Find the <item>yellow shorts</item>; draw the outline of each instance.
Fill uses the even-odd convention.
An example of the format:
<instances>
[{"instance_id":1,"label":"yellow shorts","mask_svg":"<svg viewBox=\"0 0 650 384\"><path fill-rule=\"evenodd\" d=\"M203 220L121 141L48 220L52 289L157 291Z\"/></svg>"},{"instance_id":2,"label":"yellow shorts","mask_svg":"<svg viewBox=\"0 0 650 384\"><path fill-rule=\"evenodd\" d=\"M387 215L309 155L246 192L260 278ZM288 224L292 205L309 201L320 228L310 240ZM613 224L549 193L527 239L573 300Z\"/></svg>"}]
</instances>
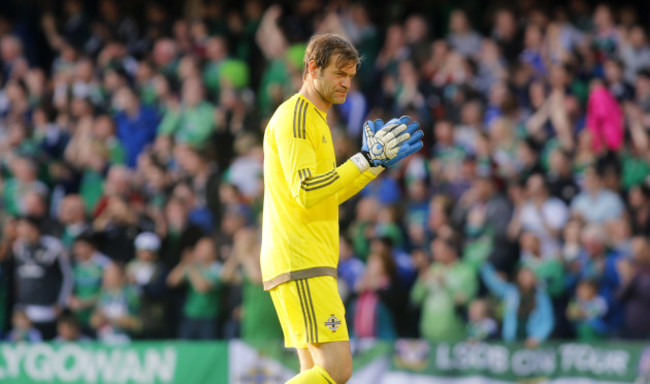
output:
<instances>
[{"instance_id":1,"label":"yellow shorts","mask_svg":"<svg viewBox=\"0 0 650 384\"><path fill-rule=\"evenodd\" d=\"M345 318L345 309L339 295L336 278L329 276L321 276L305 279L289 281L279 285L270 290L270 294L283 330L286 348L307 348L307 344L314 344L349 340L348 330Z\"/></svg>"}]
</instances>

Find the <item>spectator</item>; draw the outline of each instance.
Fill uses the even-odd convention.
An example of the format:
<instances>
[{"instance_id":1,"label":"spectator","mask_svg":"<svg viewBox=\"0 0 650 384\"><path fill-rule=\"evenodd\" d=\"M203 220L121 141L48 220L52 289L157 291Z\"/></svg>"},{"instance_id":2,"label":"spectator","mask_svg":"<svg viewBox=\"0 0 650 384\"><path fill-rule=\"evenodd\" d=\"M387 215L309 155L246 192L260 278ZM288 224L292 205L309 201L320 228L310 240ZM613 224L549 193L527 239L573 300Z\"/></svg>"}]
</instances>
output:
<instances>
[{"instance_id":1,"label":"spectator","mask_svg":"<svg viewBox=\"0 0 650 384\"><path fill-rule=\"evenodd\" d=\"M604 318L608 308L607 303L604 298L598 295L598 286L595 281L587 280L583 280L578 283L575 297L567 308L567 317L575 326L578 339L583 342L591 342L602 339L606 336L607 328Z\"/></svg>"},{"instance_id":2,"label":"spectator","mask_svg":"<svg viewBox=\"0 0 650 384\"><path fill-rule=\"evenodd\" d=\"M481 266L481 277L491 293L501 300L505 306L503 315L502 336L505 342L524 341L527 347L534 348L549 337L554 327L553 308L550 298L544 289L539 285L533 272L526 268L520 268L517 273L515 282L511 283L504 280L489 262Z\"/></svg>"},{"instance_id":3,"label":"spectator","mask_svg":"<svg viewBox=\"0 0 650 384\"><path fill-rule=\"evenodd\" d=\"M580 216L587 222L592 223L601 223L619 218L624 212L624 207L620 197L610 190L607 189L602 186L602 178L595 168L592 167L585 170L584 176L583 189L578 195L574 197L571 203L571 212Z\"/></svg>"},{"instance_id":4,"label":"spectator","mask_svg":"<svg viewBox=\"0 0 650 384\"><path fill-rule=\"evenodd\" d=\"M621 258L620 254L608 248L608 236L603 227L597 224L588 224L583 230L581 236L582 248L577 259L570 268L569 277L569 283L574 286L577 280L584 279L592 279L597 283L599 288L598 293L605 298L608 306L608 312L605 319L608 325L610 332L620 326L623 320L623 310L620 303L615 300L615 295L617 290L620 285L620 277L616 266Z\"/></svg>"},{"instance_id":5,"label":"spectator","mask_svg":"<svg viewBox=\"0 0 650 384\"><path fill-rule=\"evenodd\" d=\"M202 232L201 228L189 222L188 217L188 211L182 201L177 198L171 198L167 203L165 209L165 226L159 230L165 235L163 238L160 253L160 258L169 270L172 268L180 261L183 254L194 246L202 236Z\"/></svg>"},{"instance_id":6,"label":"spectator","mask_svg":"<svg viewBox=\"0 0 650 384\"><path fill-rule=\"evenodd\" d=\"M40 331L33 326L31 321L25 312L20 309L15 309L12 318L13 327L6 336L6 341L14 343L25 342L35 343L43 341Z\"/></svg>"},{"instance_id":7,"label":"spectator","mask_svg":"<svg viewBox=\"0 0 650 384\"><path fill-rule=\"evenodd\" d=\"M631 188L628 198L629 208L628 213L631 219L632 232L636 235L646 234L650 233L650 185L646 183Z\"/></svg>"},{"instance_id":8,"label":"spectator","mask_svg":"<svg viewBox=\"0 0 650 384\"><path fill-rule=\"evenodd\" d=\"M458 259L456 249L452 239L446 238L438 238L432 242L431 251L434 256L434 263L426 270L421 273L411 292L411 301L417 305L421 305L423 310L420 321L420 334L425 338L433 342L458 340L465 339L465 321L458 315L467 309L467 305L475 296L478 288L474 269L468 264Z\"/></svg>"},{"instance_id":9,"label":"spectator","mask_svg":"<svg viewBox=\"0 0 650 384\"><path fill-rule=\"evenodd\" d=\"M522 266L531 270L536 276L538 280L545 286L548 293L553 299L564 293L565 289L565 276L564 267L560 259L555 254L551 256L545 256L542 252L542 241L537 234L530 232L525 232L520 237L520 246L521 252L520 259Z\"/></svg>"},{"instance_id":10,"label":"spectator","mask_svg":"<svg viewBox=\"0 0 650 384\"><path fill-rule=\"evenodd\" d=\"M474 299L469 303L468 310L468 320L466 333L470 341L488 341L496 336L498 332L498 324L491 316L489 303L484 299Z\"/></svg>"},{"instance_id":11,"label":"spectator","mask_svg":"<svg viewBox=\"0 0 650 384\"><path fill-rule=\"evenodd\" d=\"M21 214L22 200L26 192L33 191L45 196L48 194L48 187L41 181L37 179L37 166L33 159L22 157L16 157L11 163L13 177L6 180L3 186L3 201L5 208L9 214L14 215Z\"/></svg>"},{"instance_id":12,"label":"spectator","mask_svg":"<svg viewBox=\"0 0 650 384\"><path fill-rule=\"evenodd\" d=\"M237 319L241 324L241 338L248 343L261 347L265 342L278 340L282 339L282 331L269 294L263 290L259 258L259 233L251 228L244 228L238 232L234 240L233 252L229 258L224 264L222 275L223 281L230 284L237 283L243 285L242 300L237 312Z\"/></svg>"},{"instance_id":13,"label":"spectator","mask_svg":"<svg viewBox=\"0 0 650 384\"><path fill-rule=\"evenodd\" d=\"M56 319L58 315L68 302L73 286L73 282L67 252L59 240L41 233L39 219L27 215L18 220L16 240L13 245L13 256L15 263L15 277L17 286L16 305L21 306L34 327L39 330L45 340L50 340L56 336Z\"/></svg>"},{"instance_id":14,"label":"spectator","mask_svg":"<svg viewBox=\"0 0 650 384\"><path fill-rule=\"evenodd\" d=\"M73 260L73 265L72 270L74 278L74 286L72 295L69 300L68 305L73 314L79 321L81 325L87 329L90 325L90 319L98 300L101 291L102 281L106 269L111 262L109 258L98 251L95 244L95 239L92 233L88 231L82 233L74 239L72 248Z\"/></svg>"},{"instance_id":15,"label":"spectator","mask_svg":"<svg viewBox=\"0 0 650 384\"><path fill-rule=\"evenodd\" d=\"M579 187L575 181L571 167L571 157L568 152L560 148L557 148L551 152L549 160L549 171L547 179L551 195L562 200L567 206L572 200L579 192Z\"/></svg>"},{"instance_id":16,"label":"spectator","mask_svg":"<svg viewBox=\"0 0 650 384\"><path fill-rule=\"evenodd\" d=\"M623 143L624 125L623 114L620 106L615 98L600 80L593 80L587 106L586 125L592 136L592 142L593 150L597 153L607 150L619 151Z\"/></svg>"},{"instance_id":17,"label":"spectator","mask_svg":"<svg viewBox=\"0 0 650 384\"><path fill-rule=\"evenodd\" d=\"M137 95L134 90L125 86L116 91L113 103L117 111L115 118L118 137L125 150L127 167L134 168L139 154L155 139L158 122L159 121L155 111L149 107L141 105Z\"/></svg>"},{"instance_id":18,"label":"spectator","mask_svg":"<svg viewBox=\"0 0 650 384\"><path fill-rule=\"evenodd\" d=\"M114 261L124 262L128 262L135 256L134 241L139 225L139 218L136 212L133 211L121 197L111 197L100 215L93 221L93 229L97 232L98 244L99 249Z\"/></svg>"},{"instance_id":19,"label":"spectator","mask_svg":"<svg viewBox=\"0 0 650 384\"><path fill-rule=\"evenodd\" d=\"M354 253L351 241L347 236L341 235L339 242L339 251L338 281L339 289L343 302L346 302L358 283L365 270L365 265Z\"/></svg>"},{"instance_id":20,"label":"spectator","mask_svg":"<svg viewBox=\"0 0 650 384\"><path fill-rule=\"evenodd\" d=\"M452 214L452 221L455 227L462 229L467 247L480 240L487 243L484 247L484 253L478 257L484 259L489 256L493 256L499 265L506 265L511 263L511 256L507 242L507 228L512 214L512 210L507 200L499 192L495 177L488 172L478 175L471 189L464 193Z\"/></svg>"},{"instance_id":21,"label":"spectator","mask_svg":"<svg viewBox=\"0 0 650 384\"><path fill-rule=\"evenodd\" d=\"M167 271L163 264L159 261L158 254L161 244L160 240L156 234L149 232L142 232L135 239L136 258L128 263L126 267L126 279L129 284L137 289L140 297L140 303L138 316L142 324L142 338L158 338L167 334L165 329L166 309L164 299L166 292L166 285Z\"/></svg>"},{"instance_id":22,"label":"spectator","mask_svg":"<svg viewBox=\"0 0 650 384\"><path fill-rule=\"evenodd\" d=\"M568 210L565 204L560 199L550 196L549 192L548 185L541 174L535 174L529 177L526 184L526 191L528 198L525 204L513 214L513 218L509 226L510 236L517 237L522 231L534 233L539 239L541 247L541 254L542 258L547 259L555 258L559 253L560 245L558 238L560 231L565 225L568 218Z\"/></svg>"},{"instance_id":23,"label":"spectator","mask_svg":"<svg viewBox=\"0 0 650 384\"><path fill-rule=\"evenodd\" d=\"M90 342L92 339L87 336L83 334L81 325L76 317L72 315L68 314L63 314L59 319L57 323L57 336L54 340L55 342L64 343Z\"/></svg>"},{"instance_id":24,"label":"spectator","mask_svg":"<svg viewBox=\"0 0 650 384\"><path fill-rule=\"evenodd\" d=\"M89 226L85 217L85 208L83 200L80 195L69 195L62 199L58 217L60 222L63 226L63 232L61 236L62 243L67 247L71 247L74 240L81 234L87 230Z\"/></svg>"},{"instance_id":25,"label":"spectator","mask_svg":"<svg viewBox=\"0 0 650 384\"><path fill-rule=\"evenodd\" d=\"M395 262L390 256L383 253L372 253L368 258L366 270L355 288L358 296L350 306L352 331L356 338L375 338L389 340L397 338L397 331L395 323L396 317L403 315L395 310L396 301L402 300L397 281L397 267Z\"/></svg>"},{"instance_id":26,"label":"spectator","mask_svg":"<svg viewBox=\"0 0 650 384\"><path fill-rule=\"evenodd\" d=\"M142 325L140 320L137 316L140 304L140 298L137 292L126 284L126 277L123 269L118 263L111 263L105 268L101 291L98 299L96 308L91 317L90 323L97 335L97 338L103 342L113 344L121 344L129 341L132 335L142 331Z\"/></svg>"},{"instance_id":27,"label":"spectator","mask_svg":"<svg viewBox=\"0 0 650 384\"><path fill-rule=\"evenodd\" d=\"M622 280L621 286L617 298L624 304L625 318L625 329L624 336L627 338L633 338L646 339L650 333L650 328L646 320L648 315L648 301L650 297L650 292L648 289L648 283L650 280L650 249L647 238L640 236L633 238L632 247L632 256L629 260L625 259L621 260L617 266Z\"/></svg>"},{"instance_id":28,"label":"spectator","mask_svg":"<svg viewBox=\"0 0 650 384\"><path fill-rule=\"evenodd\" d=\"M203 89L200 79L195 77L186 79L183 83L182 94L182 105L175 105L168 109L162 120L158 129L158 135L169 136L173 137L176 142L196 147L204 146L213 133L215 128L214 111L213 106L204 100Z\"/></svg>"},{"instance_id":29,"label":"spectator","mask_svg":"<svg viewBox=\"0 0 650 384\"><path fill-rule=\"evenodd\" d=\"M479 34L473 30L468 19L466 12L457 8L450 15L449 27L450 31L447 40L449 41L449 45L456 51L465 56L472 57L477 57L481 49L482 40Z\"/></svg>"},{"instance_id":30,"label":"spectator","mask_svg":"<svg viewBox=\"0 0 650 384\"><path fill-rule=\"evenodd\" d=\"M189 286L183 311L184 317L181 323L178 336L183 339L193 339L208 340L217 338L217 318L220 310L219 299L221 280L221 264L217 262L217 254L216 247L212 239L205 237L198 241L192 252L187 252L181 261L170 273L166 283L172 288L184 283Z\"/></svg>"}]
</instances>

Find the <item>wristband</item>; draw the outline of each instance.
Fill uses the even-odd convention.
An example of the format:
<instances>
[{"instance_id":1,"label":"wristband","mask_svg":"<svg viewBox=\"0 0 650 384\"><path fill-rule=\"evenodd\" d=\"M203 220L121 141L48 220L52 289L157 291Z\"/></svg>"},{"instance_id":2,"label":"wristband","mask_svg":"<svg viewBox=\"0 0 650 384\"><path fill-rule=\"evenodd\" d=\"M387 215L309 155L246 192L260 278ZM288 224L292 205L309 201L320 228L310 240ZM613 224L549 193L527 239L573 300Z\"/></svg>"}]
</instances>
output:
<instances>
[{"instance_id":1,"label":"wristband","mask_svg":"<svg viewBox=\"0 0 650 384\"><path fill-rule=\"evenodd\" d=\"M360 152L350 157L350 159L357 167L361 173L365 172L366 170L370 168L370 161L367 156L368 155L365 155L361 152Z\"/></svg>"}]
</instances>

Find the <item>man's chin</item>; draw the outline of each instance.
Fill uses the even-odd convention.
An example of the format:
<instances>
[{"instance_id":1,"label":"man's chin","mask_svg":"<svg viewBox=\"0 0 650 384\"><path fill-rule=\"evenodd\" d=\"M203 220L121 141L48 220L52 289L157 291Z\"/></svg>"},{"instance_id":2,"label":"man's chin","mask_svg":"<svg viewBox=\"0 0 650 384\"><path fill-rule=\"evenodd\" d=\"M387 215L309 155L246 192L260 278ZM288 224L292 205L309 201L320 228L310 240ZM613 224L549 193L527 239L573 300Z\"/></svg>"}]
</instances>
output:
<instances>
[{"instance_id":1,"label":"man's chin","mask_svg":"<svg viewBox=\"0 0 650 384\"><path fill-rule=\"evenodd\" d=\"M342 104L346 101L347 95L348 94L341 96L336 96L332 98L332 104Z\"/></svg>"}]
</instances>

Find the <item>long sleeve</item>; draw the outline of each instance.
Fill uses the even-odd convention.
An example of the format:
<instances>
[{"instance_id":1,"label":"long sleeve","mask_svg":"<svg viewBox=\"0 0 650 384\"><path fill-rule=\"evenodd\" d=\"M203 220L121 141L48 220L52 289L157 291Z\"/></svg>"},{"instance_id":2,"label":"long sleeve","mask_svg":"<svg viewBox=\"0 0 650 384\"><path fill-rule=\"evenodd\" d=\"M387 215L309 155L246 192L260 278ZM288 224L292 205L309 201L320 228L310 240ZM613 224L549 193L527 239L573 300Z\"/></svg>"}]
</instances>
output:
<instances>
[{"instance_id":1,"label":"long sleeve","mask_svg":"<svg viewBox=\"0 0 650 384\"><path fill-rule=\"evenodd\" d=\"M489 263L485 263L481 268L481 276L485 284L489 288L490 292L500 298L504 298L510 290L515 289L510 283L505 282L502 278L497 275L496 271L493 266Z\"/></svg>"},{"instance_id":2,"label":"long sleeve","mask_svg":"<svg viewBox=\"0 0 650 384\"><path fill-rule=\"evenodd\" d=\"M538 292L536 296L536 308L534 312L530 317L528 321L527 328L528 336L534 340L541 341L548 339L554 327L554 320L553 307L550 298L546 292Z\"/></svg>"},{"instance_id":3,"label":"long sleeve","mask_svg":"<svg viewBox=\"0 0 650 384\"><path fill-rule=\"evenodd\" d=\"M325 171L317 172L317 165L316 152L309 136L309 130L293 129L280 129L276 131L276 140L281 166L292 196L302 208L310 208L327 198L333 196L354 182L361 174L360 170L354 162L349 160L337 167L331 168Z\"/></svg>"},{"instance_id":4,"label":"long sleeve","mask_svg":"<svg viewBox=\"0 0 650 384\"><path fill-rule=\"evenodd\" d=\"M57 303L62 306L66 306L71 295L72 294L74 282L70 264L66 253L63 252L59 254L57 261L61 270L62 278L62 282L61 287L58 298Z\"/></svg>"},{"instance_id":5,"label":"long sleeve","mask_svg":"<svg viewBox=\"0 0 650 384\"><path fill-rule=\"evenodd\" d=\"M368 184L372 181L383 171L383 167L374 167L364 172L359 176L351 183L345 186L341 191L337 192L337 199L340 205L356 194Z\"/></svg>"}]
</instances>

